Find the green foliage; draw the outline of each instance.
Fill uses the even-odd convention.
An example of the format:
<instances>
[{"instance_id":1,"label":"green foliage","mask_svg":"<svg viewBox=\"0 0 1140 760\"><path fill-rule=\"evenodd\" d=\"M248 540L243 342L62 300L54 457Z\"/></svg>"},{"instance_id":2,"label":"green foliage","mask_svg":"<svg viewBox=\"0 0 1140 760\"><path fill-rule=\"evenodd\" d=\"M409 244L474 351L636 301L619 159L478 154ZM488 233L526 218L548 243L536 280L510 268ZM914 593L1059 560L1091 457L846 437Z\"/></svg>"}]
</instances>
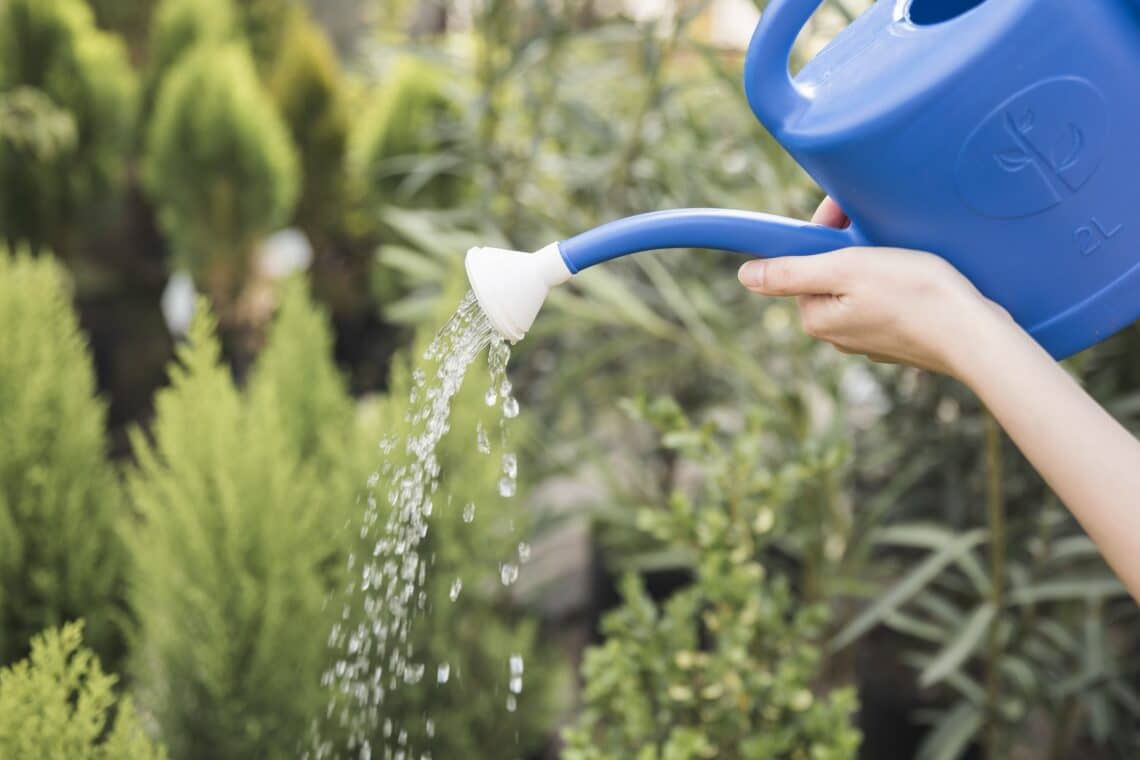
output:
<instances>
[{"instance_id":1,"label":"green foliage","mask_svg":"<svg viewBox=\"0 0 1140 760\"><path fill-rule=\"evenodd\" d=\"M148 136L143 168L145 186L157 207L159 224L181 262L214 298L219 310L230 306L249 277L253 248L260 238L288 220L298 193L297 158L286 127L260 83L248 54L239 44L199 46L176 65L162 85Z\"/></svg>"},{"instance_id":2,"label":"green foliage","mask_svg":"<svg viewBox=\"0 0 1140 760\"><path fill-rule=\"evenodd\" d=\"M160 760L166 757L166 752L147 737L130 698L118 699L114 691L117 678L104 673L95 655L82 646L82 624L71 623L58 630L48 630L32 639L30 658L0 671L0 756L13 759L30 758L81 760Z\"/></svg>"},{"instance_id":3,"label":"green foliage","mask_svg":"<svg viewBox=\"0 0 1140 760\"><path fill-rule=\"evenodd\" d=\"M144 44L151 19L157 0L86 0L93 11L99 27L116 33L128 41L133 50Z\"/></svg>"},{"instance_id":4,"label":"green foliage","mask_svg":"<svg viewBox=\"0 0 1140 760\"><path fill-rule=\"evenodd\" d=\"M30 637L44 628L82 617L88 618L89 641L108 662L121 655L115 621L119 614L122 554L115 527L122 514L118 481L105 456L105 408L96 398L95 378L88 350L70 304L70 292L60 267L47 256L11 255L0 249L0 354L0 502L0 664L25 655Z\"/></svg>"},{"instance_id":5,"label":"green foliage","mask_svg":"<svg viewBox=\"0 0 1140 760\"><path fill-rule=\"evenodd\" d=\"M149 42L146 81L147 104L152 105L161 83L174 66L199 44L215 45L239 39L241 32L232 0L163 0L156 10Z\"/></svg>"},{"instance_id":6,"label":"green foliage","mask_svg":"<svg viewBox=\"0 0 1140 760\"><path fill-rule=\"evenodd\" d=\"M129 478L130 493L143 521L130 540L135 566L130 598L138 623L134 658L139 694L159 723L163 737L178 758L295 757L324 701L318 681L327 657L324 632L330 623L323 609L326 596L336 586L346 543L342 531L353 508L352 492L365 477L351 453L363 449L349 415L350 404L330 362L328 329L298 285L288 289L262 364L258 366L248 398L238 392L220 358L211 317L202 301L187 343L180 349L170 388L158 394L152 443L139 431L133 438L138 467ZM338 461L333 449L347 453Z\"/></svg>"},{"instance_id":7,"label":"green foliage","mask_svg":"<svg viewBox=\"0 0 1140 760\"><path fill-rule=\"evenodd\" d=\"M0 138L0 240L30 242L34 247L51 246L63 255L75 243L76 225L93 219L94 213L119 186L124 168L124 157L133 129L135 78L120 40L95 28L90 9L80 0L9 0L0 6L0 94L20 88L32 88L41 93L42 106L51 105L72 122L72 138L59 144L49 154L29 149L26 142Z\"/></svg>"},{"instance_id":8,"label":"green foliage","mask_svg":"<svg viewBox=\"0 0 1140 760\"><path fill-rule=\"evenodd\" d=\"M448 70L425 59L405 56L399 58L384 71L379 87L350 134L347 160L351 180L360 203L372 213L387 204L425 206L453 206L460 202L466 184L461 174L462 158L455 150L460 143L461 113Z\"/></svg>"},{"instance_id":9,"label":"green foliage","mask_svg":"<svg viewBox=\"0 0 1140 760\"><path fill-rule=\"evenodd\" d=\"M298 0L242 0L238 7L244 34L250 45L251 51L259 67L264 71L270 68L282 49L295 16L301 15L301 6Z\"/></svg>"},{"instance_id":10,"label":"green foliage","mask_svg":"<svg viewBox=\"0 0 1140 760\"><path fill-rule=\"evenodd\" d=\"M299 225L317 242L326 240L342 228L345 197L345 152L349 128L348 111L341 70L334 51L325 34L303 15L297 12L288 27L269 81L269 88L300 152L302 183L296 218Z\"/></svg>"},{"instance_id":11,"label":"green foliage","mask_svg":"<svg viewBox=\"0 0 1140 760\"><path fill-rule=\"evenodd\" d=\"M647 760L716 757L765 758L855 758L860 738L851 721L857 705L853 691L838 688L825 696L812 691L821 674L820 638L827 615L825 607L804 604L793 594L786 577L770 577L766 562L789 515L783 497L811 477L805 469L774 476L758 462L763 452L755 448L754 419L745 431L726 431L711 423L694 428L674 402L662 401L638 409L657 424L663 445L680 457L703 464L705 476L697 488L675 490L667 506L642 509L637 523L674 551L694 557L695 581L658 609L633 575L622 583L624 604L603 621L604 643L588 651L583 666L585 708L574 726L566 732L568 760L638 757Z\"/></svg>"}]
</instances>

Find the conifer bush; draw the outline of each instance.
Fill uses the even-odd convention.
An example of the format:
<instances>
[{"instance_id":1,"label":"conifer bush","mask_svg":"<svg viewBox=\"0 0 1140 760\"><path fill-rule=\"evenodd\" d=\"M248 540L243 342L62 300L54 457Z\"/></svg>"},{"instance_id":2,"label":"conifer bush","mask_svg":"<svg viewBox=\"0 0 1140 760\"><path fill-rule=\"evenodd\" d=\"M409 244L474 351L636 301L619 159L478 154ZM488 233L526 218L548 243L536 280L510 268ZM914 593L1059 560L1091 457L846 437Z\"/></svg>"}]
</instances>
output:
<instances>
[{"instance_id":1,"label":"conifer bush","mask_svg":"<svg viewBox=\"0 0 1140 760\"><path fill-rule=\"evenodd\" d=\"M31 758L81 760L163 760L166 751L148 737L129 697L120 698L115 694L116 677L104 673L97 657L82 645L82 623L71 623L58 630L48 630L32 639L30 657L0 671L0 756L12 760Z\"/></svg>"},{"instance_id":2,"label":"conifer bush","mask_svg":"<svg viewBox=\"0 0 1140 760\"><path fill-rule=\"evenodd\" d=\"M175 65L160 87L155 112L149 128L143 166L144 185L157 208L159 225L179 260L211 297L225 322L233 321L235 305L250 275L254 247L260 239L288 221L296 200L299 180L297 158L285 124L260 83L248 53L239 42L222 45L198 45Z\"/></svg>"},{"instance_id":3,"label":"conifer bush","mask_svg":"<svg viewBox=\"0 0 1140 760\"><path fill-rule=\"evenodd\" d=\"M115 532L123 512L118 480L106 457L104 405L96 398L96 383L89 352L70 303L70 293L60 266L47 256L10 255L0 247L0 364L0 570L0 665L26 655L29 639L40 630L82 617L87 618L88 641L110 666L122 652L114 620L119 616L123 553Z\"/></svg>"},{"instance_id":4,"label":"conifer bush","mask_svg":"<svg viewBox=\"0 0 1140 760\"><path fill-rule=\"evenodd\" d=\"M354 191L366 209L374 210L387 204L439 207L454 207L462 197L466 184L460 169L464 161L456 149L461 142L462 110L454 95L448 72L437 64L410 56L399 59L383 73L379 87L350 134L347 160Z\"/></svg>"},{"instance_id":5,"label":"conifer bush","mask_svg":"<svg viewBox=\"0 0 1140 760\"><path fill-rule=\"evenodd\" d=\"M199 44L220 44L241 39L240 25L232 0L163 0L155 12L150 35L146 76L147 101L152 105L160 84L175 65Z\"/></svg>"},{"instance_id":6,"label":"conifer bush","mask_svg":"<svg viewBox=\"0 0 1140 760\"><path fill-rule=\"evenodd\" d=\"M294 13L287 28L268 82L270 91L290 131L301 157L301 191L296 214L297 223L318 244L325 243L343 228L345 171L345 153L349 129L348 108L342 72L331 44L323 32L301 13Z\"/></svg>"},{"instance_id":7,"label":"conifer bush","mask_svg":"<svg viewBox=\"0 0 1140 760\"><path fill-rule=\"evenodd\" d=\"M129 475L129 492L142 520L129 539L134 562L130 598L138 624L134 656L137 692L158 721L164 740L177 758L297 757L312 720L325 707L319 681L327 656L325 598L338 585L345 549L346 514L355 510L352 493L367 476L353 458L362 449L354 438L350 404L331 364L329 331L299 285L288 289L262 362L255 369L248 396L238 391L222 361L209 309L201 302L186 344L180 348L169 387L158 395L151 439L138 430L132 438L139 466Z\"/></svg>"},{"instance_id":8,"label":"conifer bush","mask_svg":"<svg viewBox=\"0 0 1140 760\"><path fill-rule=\"evenodd\" d=\"M638 525L671 548L691 556L696 571L693 584L671 596L660 609L633 574L622 582L623 605L603 619L605 642L587 651L583 666L584 709L566 733L566 760L694 760L706 758L849 760L856 756L861 736L851 723L857 706L853 690L837 689L823 695L814 687L821 675L821 641L827 616L824 607L802 604L785 576L770 574L766 563L788 516L783 503L812 473L792 463L776 476L759 463L763 449L754 429L736 431L728 442L714 423L694 427L671 399L633 408L660 428L663 447L702 465L706 476L699 488L675 491L669 504L642 510Z\"/></svg>"},{"instance_id":9,"label":"conifer bush","mask_svg":"<svg viewBox=\"0 0 1140 760\"><path fill-rule=\"evenodd\" d=\"M0 238L10 243L25 241L36 247L52 246L59 254L66 254L76 242L77 226L96 219L95 211L120 187L133 128L136 82L123 44L117 37L96 28L91 11L82 0L7 0L0 4L0 93L22 88L34 88L72 121L75 141L47 156L29 150L19 143L0 139Z\"/></svg>"}]
</instances>

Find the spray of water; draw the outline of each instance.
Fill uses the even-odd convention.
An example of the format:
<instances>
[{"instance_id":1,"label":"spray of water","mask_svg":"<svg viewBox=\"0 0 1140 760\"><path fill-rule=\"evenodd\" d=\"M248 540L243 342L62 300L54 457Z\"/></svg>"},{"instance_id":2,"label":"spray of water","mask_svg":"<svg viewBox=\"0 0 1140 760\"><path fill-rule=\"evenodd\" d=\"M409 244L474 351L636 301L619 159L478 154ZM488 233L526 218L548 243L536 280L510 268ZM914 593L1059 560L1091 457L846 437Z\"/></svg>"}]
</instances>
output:
<instances>
[{"instance_id":1,"label":"spray of water","mask_svg":"<svg viewBox=\"0 0 1140 760\"><path fill-rule=\"evenodd\" d=\"M345 590L341 618L328 637L335 661L321 681L331 692L325 719L334 722L347 737L349 756L370 760L373 756L402 760L431 760L428 750L410 746L407 729L382 718L385 697L406 685L418 684L425 675L425 665L416 657L411 636L413 623L428 605L424 585L429 562L418 550L428 531L440 477L436 448L449 429L450 406L471 364L488 348L491 383L485 397L487 404L501 408L500 435L505 438L505 422L519 414L506 371L510 348L498 337L470 292L424 353L424 359L436 368L434 378L417 369L413 374L406 421L409 427L400 464L395 464L398 442L390 439L380 442L385 463L369 480L370 492L382 481L387 484L387 519L379 526L381 510L375 495L369 495L359 534L373 548L368 556L350 555L348 568L352 582ZM502 457L499 493L508 498L516 492L517 459L509 452ZM513 710L521 688L522 658L515 655L510 659L511 691L506 709ZM318 720L314 749L306 756L320 760L336 756L332 742L321 738ZM518 563L503 562L499 574L504 585L513 584L518 575ZM476 449L487 455L491 450L487 431L480 425L476 435ZM453 675L450 665L440 664L435 672L436 684L446 684ZM456 602L463 590L463 580L457 577L450 587L450 600ZM470 524L475 518L475 504L464 504L461 518ZM425 716L425 734L431 738L436 733L430 716ZM525 561L530 549L520 545L519 562Z\"/></svg>"}]
</instances>

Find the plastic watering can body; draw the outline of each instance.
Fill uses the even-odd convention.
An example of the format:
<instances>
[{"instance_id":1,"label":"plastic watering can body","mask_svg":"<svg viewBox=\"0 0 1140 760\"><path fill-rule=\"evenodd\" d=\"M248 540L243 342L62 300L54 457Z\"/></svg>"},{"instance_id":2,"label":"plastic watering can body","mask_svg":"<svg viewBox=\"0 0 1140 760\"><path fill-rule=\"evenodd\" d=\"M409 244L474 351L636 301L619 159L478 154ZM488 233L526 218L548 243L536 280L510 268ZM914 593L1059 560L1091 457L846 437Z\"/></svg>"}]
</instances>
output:
<instances>
[{"instance_id":1,"label":"plastic watering can body","mask_svg":"<svg viewBox=\"0 0 1140 760\"><path fill-rule=\"evenodd\" d=\"M621 220L571 238L545 253L562 259L542 268L526 263L536 292L599 262L638 251L683 247L716 248L763 256L806 255L862 243L933 251L951 262L989 297L1002 304L1055 358L1069 357L1140 318L1140 221L1133 186L1140 177L1140 0L879 0L793 77L788 68L793 43L822 0L771 0L754 34L745 63L745 88L752 110L773 135L852 218L851 229L835 230L756 213L705 209L659 212ZM490 305L528 290L480 283L481 268L469 256L468 271L477 294L496 324ZM545 290L501 333L521 338L545 296Z\"/></svg>"},{"instance_id":2,"label":"plastic watering can body","mask_svg":"<svg viewBox=\"0 0 1140 760\"><path fill-rule=\"evenodd\" d=\"M1140 224L1134 184L1140 176L1140 4L1132 0L880 0L791 79L786 62L797 33L820 3L813 0L772 0L756 32L746 61L746 92L759 119L851 217L856 236L870 243L933 251L948 259L988 296L1005 306L1053 355L1062 358L1094 344L1140 317Z\"/></svg>"}]
</instances>

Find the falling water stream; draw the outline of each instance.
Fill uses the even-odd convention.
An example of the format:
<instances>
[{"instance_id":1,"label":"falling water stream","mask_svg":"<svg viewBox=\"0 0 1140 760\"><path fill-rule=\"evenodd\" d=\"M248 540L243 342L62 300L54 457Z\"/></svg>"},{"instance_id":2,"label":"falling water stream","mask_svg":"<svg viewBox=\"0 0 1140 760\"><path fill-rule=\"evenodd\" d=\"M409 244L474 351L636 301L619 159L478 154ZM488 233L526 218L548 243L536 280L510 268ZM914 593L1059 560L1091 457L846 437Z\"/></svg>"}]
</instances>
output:
<instances>
[{"instance_id":1,"label":"falling water stream","mask_svg":"<svg viewBox=\"0 0 1140 760\"><path fill-rule=\"evenodd\" d=\"M347 736L348 756L365 760L431 760L429 750L413 746L407 729L384 717L385 698L406 685L415 685L425 678L425 665L414 648L411 633L416 616L426 612L428 601L424 583L431 559L420 554L420 546L427 534L441 475L436 448L449 429L450 406L470 366L489 348L490 383L485 396L486 405L501 409L499 435L505 440L505 423L520 413L506 371L510 347L498 336L470 292L427 349L422 359L436 370L432 378L421 369L414 370L406 420L408 429L401 454L398 441L386 438L380 445L384 463L369 479L369 495L360 526L362 546L372 546L369 556L349 555L348 566L351 581L340 600L342 615L328 636L334 663L321 680L331 693L325 717ZM505 710L515 710L525 667L521 656L512 654L506 664L510 678ZM517 459L513 453L503 453L498 491L505 498L516 493ZM319 721L312 759L339 757L330 740L320 736ZM498 568L503 585L514 584L519 571L516 561L503 561ZM480 424L475 437L479 453L491 454L489 432ZM432 675L440 685L448 682L453 672L445 662ZM469 500L461 509L464 523L474 521L477 505ZM451 602L458 600L463 590L463 579L456 577L450 588ZM375 488L385 483L387 509L380 509ZM435 733L431 715L424 717L423 733L430 737ZM519 562L527 560L530 551L526 543L518 546Z\"/></svg>"}]
</instances>

